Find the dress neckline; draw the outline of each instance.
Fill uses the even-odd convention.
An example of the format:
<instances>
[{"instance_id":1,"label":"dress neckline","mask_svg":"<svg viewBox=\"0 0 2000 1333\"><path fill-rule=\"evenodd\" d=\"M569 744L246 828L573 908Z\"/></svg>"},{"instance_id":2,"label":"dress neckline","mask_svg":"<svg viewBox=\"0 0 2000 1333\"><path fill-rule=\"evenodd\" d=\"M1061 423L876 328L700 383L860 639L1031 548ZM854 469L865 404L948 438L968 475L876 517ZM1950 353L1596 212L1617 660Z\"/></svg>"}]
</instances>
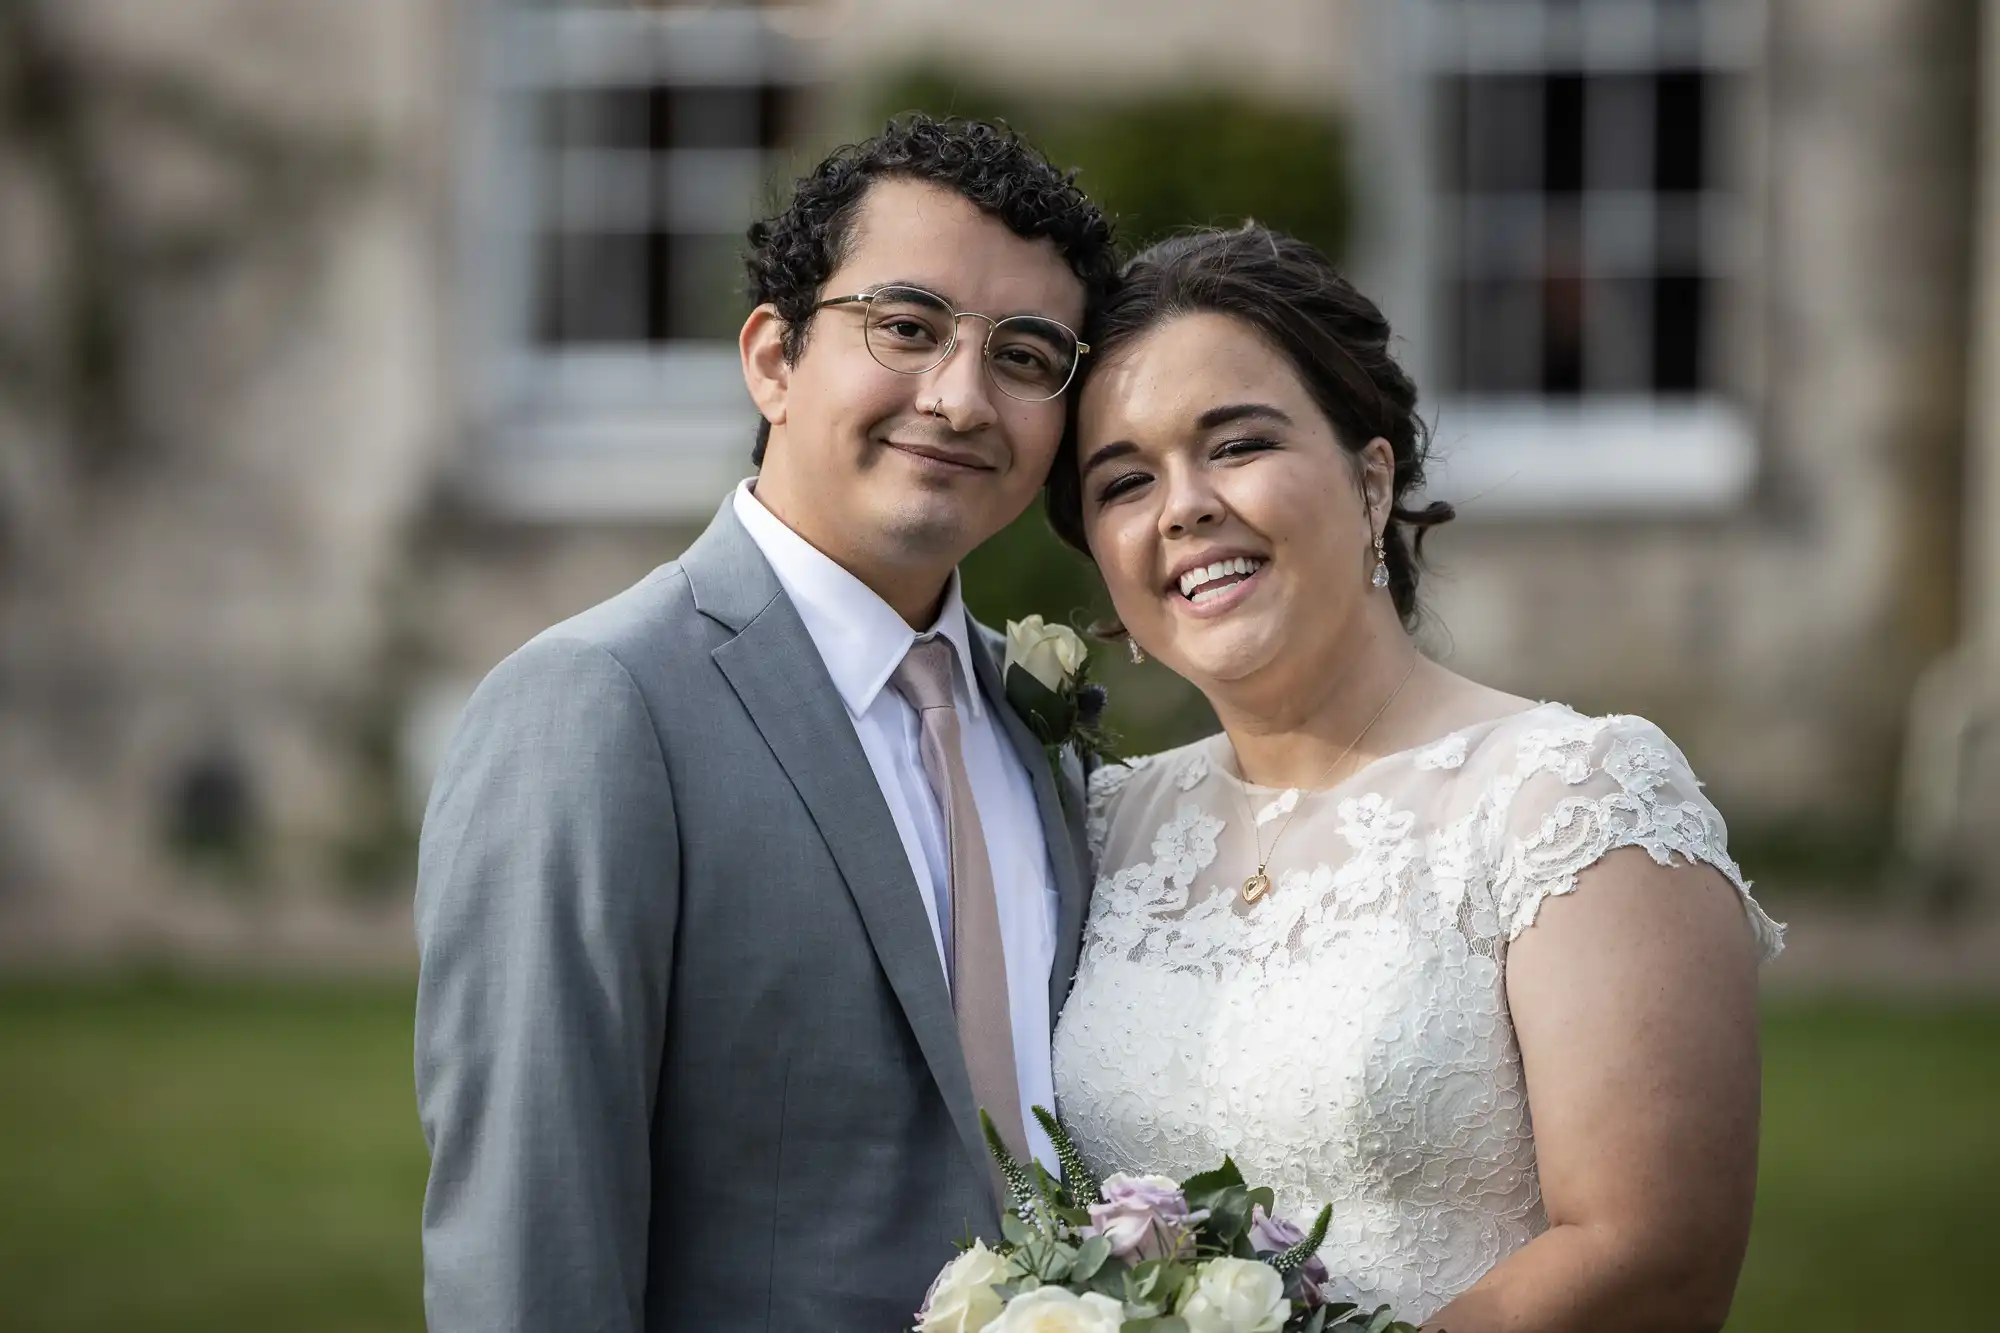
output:
<instances>
[{"instance_id":1,"label":"dress neckline","mask_svg":"<svg viewBox=\"0 0 2000 1333\"><path fill-rule=\"evenodd\" d=\"M1301 800L1337 792L1353 785L1375 770L1398 760L1410 758L1438 747L1458 737L1467 737L1484 729L1493 729L1551 707L1568 708L1553 701L1541 701L1522 709L1470 723L1372 759L1338 782L1325 787L1274 787L1249 782L1241 777L1236 755L1226 731L1218 731L1200 743L1215 770L1232 786L1248 795L1280 798L1294 791Z\"/></svg>"}]
</instances>

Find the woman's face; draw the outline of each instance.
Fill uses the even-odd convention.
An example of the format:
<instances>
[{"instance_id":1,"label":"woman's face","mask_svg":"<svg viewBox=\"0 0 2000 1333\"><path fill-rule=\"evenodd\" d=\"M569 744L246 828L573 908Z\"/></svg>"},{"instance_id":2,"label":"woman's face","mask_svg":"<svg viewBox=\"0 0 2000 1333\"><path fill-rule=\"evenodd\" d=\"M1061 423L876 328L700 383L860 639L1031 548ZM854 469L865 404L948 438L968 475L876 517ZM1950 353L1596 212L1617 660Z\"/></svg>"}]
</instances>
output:
<instances>
[{"instance_id":1,"label":"woman's face","mask_svg":"<svg viewBox=\"0 0 2000 1333\"><path fill-rule=\"evenodd\" d=\"M1288 359L1248 325L1226 315L1202 313L1177 317L1140 336L1091 376L1079 406L1079 465L1085 532L1120 618L1139 644L1172 669L1205 687L1243 680L1285 661L1323 665L1359 623L1368 598L1388 598L1370 585L1374 536L1386 514L1394 461L1386 440L1373 440L1358 458L1343 447Z\"/></svg>"}]
</instances>

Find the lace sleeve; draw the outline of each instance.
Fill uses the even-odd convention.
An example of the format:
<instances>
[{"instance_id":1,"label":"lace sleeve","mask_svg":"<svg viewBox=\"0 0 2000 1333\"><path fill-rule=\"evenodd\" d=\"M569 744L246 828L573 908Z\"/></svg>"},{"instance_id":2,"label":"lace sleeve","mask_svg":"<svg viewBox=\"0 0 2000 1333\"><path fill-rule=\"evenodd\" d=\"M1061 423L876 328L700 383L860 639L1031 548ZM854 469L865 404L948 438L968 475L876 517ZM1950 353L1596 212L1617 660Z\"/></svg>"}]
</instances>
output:
<instances>
[{"instance_id":1,"label":"lace sleeve","mask_svg":"<svg viewBox=\"0 0 2000 1333\"><path fill-rule=\"evenodd\" d=\"M1532 925L1547 897L1574 892L1579 874L1616 849L1641 846L1661 866L1707 864L1721 873L1738 891L1763 961L1782 950L1783 929L1756 904L1740 868L1727 852L1727 828L1678 748L1661 730L1641 717L1578 718L1575 725L1534 731L1522 737L1515 769L1500 800L1502 835L1494 890L1506 939L1511 942Z\"/></svg>"},{"instance_id":2,"label":"lace sleeve","mask_svg":"<svg viewBox=\"0 0 2000 1333\"><path fill-rule=\"evenodd\" d=\"M1117 798L1133 775L1150 764L1150 756L1142 756L1115 763L1107 763L1093 770L1088 780L1087 793L1086 842L1093 871L1101 865Z\"/></svg>"}]
</instances>

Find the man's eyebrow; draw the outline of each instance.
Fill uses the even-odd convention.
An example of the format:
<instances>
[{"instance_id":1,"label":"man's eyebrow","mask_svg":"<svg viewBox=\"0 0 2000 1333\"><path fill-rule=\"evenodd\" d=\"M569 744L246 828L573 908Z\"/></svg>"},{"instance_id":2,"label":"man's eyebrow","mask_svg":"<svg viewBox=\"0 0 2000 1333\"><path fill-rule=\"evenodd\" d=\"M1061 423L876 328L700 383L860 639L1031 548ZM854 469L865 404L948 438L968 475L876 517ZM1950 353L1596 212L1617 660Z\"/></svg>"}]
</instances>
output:
<instances>
[{"instance_id":1,"label":"man's eyebrow","mask_svg":"<svg viewBox=\"0 0 2000 1333\"><path fill-rule=\"evenodd\" d=\"M1245 402L1214 407L1201 414L1196 423L1198 429L1206 431L1239 421L1261 418L1286 426L1292 425L1292 419L1280 409L1268 404Z\"/></svg>"},{"instance_id":2,"label":"man's eyebrow","mask_svg":"<svg viewBox=\"0 0 2000 1333\"><path fill-rule=\"evenodd\" d=\"M954 298L941 291L934 283L910 279L897 278L871 284L859 290L866 293L872 293L894 287L913 288L938 298L955 310L965 311L964 307ZM974 312L992 314L994 318L1011 318L1015 317L1032 318L1069 327L1064 321L1041 311L1024 309L1008 312Z\"/></svg>"},{"instance_id":3,"label":"man's eyebrow","mask_svg":"<svg viewBox=\"0 0 2000 1333\"><path fill-rule=\"evenodd\" d=\"M871 284L863 290L876 291L890 287L914 288L948 301L953 299L943 294L933 283L905 278L895 278Z\"/></svg>"},{"instance_id":4,"label":"man's eyebrow","mask_svg":"<svg viewBox=\"0 0 2000 1333\"><path fill-rule=\"evenodd\" d=\"M1138 452L1138 446L1130 441L1118 441L1103 446L1095 451L1084 464L1079 475L1084 476L1100 465Z\"/></svg>"}]
</instances>

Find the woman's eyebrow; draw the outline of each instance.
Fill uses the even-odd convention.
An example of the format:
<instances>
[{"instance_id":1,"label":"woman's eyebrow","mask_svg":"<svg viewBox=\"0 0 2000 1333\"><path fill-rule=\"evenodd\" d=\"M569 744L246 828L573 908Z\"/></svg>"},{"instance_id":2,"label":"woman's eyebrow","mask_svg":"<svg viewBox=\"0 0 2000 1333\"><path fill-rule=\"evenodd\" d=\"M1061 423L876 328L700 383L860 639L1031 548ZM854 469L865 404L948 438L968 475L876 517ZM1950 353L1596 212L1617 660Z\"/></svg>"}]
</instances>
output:
<instances>
[{"instance_id":1,"label":"woman's eyebrow","mask_svg":"<svg viewBox=\"0 0 2000 1333\"><path fill-rule=\"evenodd\" d=\"M1291 418L1277 407L1262 403L1246 402L1215 407L1204 412L1197 420L1198 428L1205 431L1238 421L1255 418L1267 419L1286 426L1293 425Z\"/></svg>"},{"instance_id":2,"label":"woman's eyebrow","mask_svg":"<svg viewBox=\"0 0 2000 1333\"><path fill-rule=\"evenodd\" d=\"M1105 445L1094 451L1084 464L1079 475L1084 476L1100 465L1138 452L1138 446L1130 441L1117 441Z\"/></svg>"}]
</instances>

